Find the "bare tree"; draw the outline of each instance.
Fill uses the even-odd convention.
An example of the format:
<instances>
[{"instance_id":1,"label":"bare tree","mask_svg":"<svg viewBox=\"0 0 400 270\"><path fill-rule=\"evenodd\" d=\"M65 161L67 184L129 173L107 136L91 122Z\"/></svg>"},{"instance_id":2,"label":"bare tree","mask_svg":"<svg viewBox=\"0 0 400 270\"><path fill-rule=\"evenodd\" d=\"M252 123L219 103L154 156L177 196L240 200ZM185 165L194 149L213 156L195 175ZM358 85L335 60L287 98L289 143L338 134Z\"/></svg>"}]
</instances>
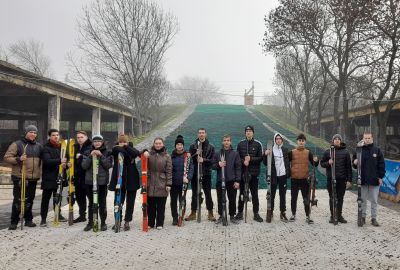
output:
<instances>
[{"instance_id":1,"label":"bare tree","mask_svg":"<svg viewBox=\"0 0 400 270\"><path fill-rule=\"evenodd\" d=\"M0 44L0 60L5 61L9 61L9 54Z\"/></svg>"},{"instance_id":2,"label":"bare tree","mask_svg":"<svg viewBox=\"0 0 400 270\"><path fill-rule=\"evenodd\" d=\"M178 30L177 19L169 13L165 13L156 3L145 0L117 0L113 1L95 0L92 4L84 8L84 15L78 22L80 38L77 45L79 54L78 58L69 57L69 63L72 71L69 77L70 81L83 85L93 92L121 102L130 107L141 124L141 114L147 112L150 108L149 104L158 104L160 100L152 101L160 97L160 83L163 79L164 56ZM139 135L143 133L139 124Z\"/></svg>"},{"instance_id":3,"label":"bare tree","mask_svg":"<svg viewBox=\"0 0 400 270\"><path fill-rule=\"evenodd\" d=\"M32 72L41 76L51 77L50 63L50 59L45 55L43 43L32 39L28 40L21 40L9 46L9 61L10 61Z\"/></svg>"}]
</instances>

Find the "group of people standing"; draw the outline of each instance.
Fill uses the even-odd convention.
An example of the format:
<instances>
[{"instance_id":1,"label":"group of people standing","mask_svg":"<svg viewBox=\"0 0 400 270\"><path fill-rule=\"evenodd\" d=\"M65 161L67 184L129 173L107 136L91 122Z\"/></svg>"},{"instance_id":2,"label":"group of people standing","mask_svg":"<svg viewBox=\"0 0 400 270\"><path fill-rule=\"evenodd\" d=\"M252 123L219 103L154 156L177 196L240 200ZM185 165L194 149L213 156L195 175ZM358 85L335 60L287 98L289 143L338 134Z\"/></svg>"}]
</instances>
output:
<instances>
[{"instance_id":1,"label":"group of people standing","mask_svg":"<svg viewBox=\"0 0 400 270\"><path fill-rule=\"evenodd\" d=\"M283 136L277 132L273 139L273 147L264 151L262 143L254 138L254 127L250 125L245 127L245 138L238 143L235 151L232 145L232 136L223 135L221 149L217 150L207 139L207 131L203 128L198 128L197 137L186 152L184 138L179 135L175 141L175 149L168 155L163 138L155 138L151 149L137 150L125 135L121 134L111 152L107 150L102 135L94 135L91 140L84 131L77 131L73 157L60 158L60 135L58 130L54 129L49 130L47 143L43 146L37 142L37 128L31 124L25 128L25 136L10 145L4 157L4 161L12 165L13 199L10 230L15 230L19 221L20 194L23 162L25 167L25 176L27 181L25 211L24 216L25 226L34 227L32 208L38 179L42 179L41 226L45 228L50 198L57 193L57 179L60 166L66 169L74 165L74 180L76 201L79 208L79 215L73 223L89 221L83 230L90 231L93 225L93 157L99 158L99 166L97 176L100 230L107 230L106 220L107 216L106 197L109 190L115 192L119 175L118 157L122 152L123 162L121 193L122 204L126 201L123 229L129 231L137 192L141 185L136 160L142 153L148 160L147 204L148 224L150 228L162 229L164 225L166 201L169 194L173 225L178 225L178 205L182 198L183 184L190 184L192 189L191 212L185 219L187 221L196 220L196 213L204 200L201 196L198 206L198 173L201 177L201 186L204 196L209 221L221 222L222 210L222 180L225 184L229 213L231 223L236 224L243 219L245 188L245 180L250 190L253 210L253 219L258 222L263 222L263 218L259 215L259 199L258 194L261 163L267 165L269 155L271 159L271 209L273 214L275 194L279 188L279 197L280 221L287 222L296 220L298 192L302 194L306 220L309 224L314 223L310 216L309 191L309 167L321 165L327 172L327 187L330 198L336 193L337 205L337 220L341 223L348 223L343 216L343 200L346 189L352 186L352 167L357 168L359 162L354 152L353 157L338 133L332 137L332 145L336 150L333 158L329 149L325 152L321 160L305 147L306 139L305 134L299 134L296 139L296 147L290 150L283 145ZM371 200L371 224L379 227L377 220L377 200L380 186L385 173L385 166L382 151L374 145L371 133L365 132L363 138L361 169L362 193L362 216L365 224L367 200ZM216 184L219 220L214 217L214 205L211 194L212 182L212 170L218 171ZM288 178L291 182L291 217L286 216L286 198ZM336 192L332 192L332 168L334 164L334 177ZM334 220L332 199L330 200L331 224ZM185 156L191 156L189 164L185 167ZM60 221L66 220L60 213ZM111 178L108 172L112 169Z\"/></svg>"}]
</instances>

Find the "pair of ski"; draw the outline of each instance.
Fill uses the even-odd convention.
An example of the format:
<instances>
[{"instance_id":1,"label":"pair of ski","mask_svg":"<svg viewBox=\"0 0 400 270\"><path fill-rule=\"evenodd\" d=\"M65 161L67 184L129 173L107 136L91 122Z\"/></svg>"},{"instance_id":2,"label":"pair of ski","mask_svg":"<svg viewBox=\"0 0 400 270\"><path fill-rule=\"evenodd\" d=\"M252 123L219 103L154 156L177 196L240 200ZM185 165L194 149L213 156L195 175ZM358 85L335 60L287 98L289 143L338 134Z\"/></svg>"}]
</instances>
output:
<instances>
[{"instance_id":1,"label":"pair of ski","mask_svg":"<svg viewBox=\"0 0 400 270\"><path fill-rule=\"evenodd\" d=\"M64 168L62 164L59 165L59 171L57 179L57 190L55 196L53 196L54 205L54 213L53 226L59 226L59 219L61 208L63 187L65 182L68 181L68 203L69 207L68 216L68 224L69 226L73 225L73 206L75 198L75 189L73 181L74 175L74 157L75 153L74 148L75 140L71 138L66 140L61 140L60 159L63 160L67 155L67 150L68 152L69 163L72 165L68 168Z\"/></svg>"}]
</instances>

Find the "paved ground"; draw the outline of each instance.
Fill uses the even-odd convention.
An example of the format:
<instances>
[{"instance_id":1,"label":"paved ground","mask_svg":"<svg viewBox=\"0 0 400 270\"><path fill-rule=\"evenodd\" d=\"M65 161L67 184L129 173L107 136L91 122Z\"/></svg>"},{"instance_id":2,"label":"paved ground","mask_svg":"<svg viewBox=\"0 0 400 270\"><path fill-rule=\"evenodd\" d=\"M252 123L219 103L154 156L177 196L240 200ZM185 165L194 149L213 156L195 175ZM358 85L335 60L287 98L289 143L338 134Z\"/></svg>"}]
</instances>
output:
<instances>
[{"instance_id":1,"label":"paved ground","mask_svg":"<svg viewBox=\"0 0 400 270\"><path fill-rule=\"evenodd\" d=\"M186 222L182 228L172 226L169 206L166 213L166 224L163 230L152 230L147 233L140 231L141 221L140 203L141 195L137 198L132 231L116 234L110 229L104 233L83 232L84 223L70 227L63 223L59 228L28 228L16 231L0 230L0 269L127 269L202 269L356 269L400 269L400 218L398 212L385 207L380 207L378 219L383 226L376 228L368 224L362 228L357 227L355 218L356 214L355 194L346 193L344 216L349 220L349 224L334 226L328 223L327 200L328 196L326 190L320 190L316 193L319 199L318 207L313 209L314 225L306 225L303 208L299 202L297 222L291 223L283 223L276 219L271 224L254 222L250 213L250 222L224 227L205 221L199 224L195 222ZM110 228L113 222L112 209L113 194L109 193L108 200L109 217L107 221ZM261 204L261 216L266 216L265 190L260 192ZM207 217L204 210L203 221ZM62 211L68 211L65 206ZM34 221L39 221L37 216ZM215 199L215 189L213 195Z\"/></svg>"}]
</instances>

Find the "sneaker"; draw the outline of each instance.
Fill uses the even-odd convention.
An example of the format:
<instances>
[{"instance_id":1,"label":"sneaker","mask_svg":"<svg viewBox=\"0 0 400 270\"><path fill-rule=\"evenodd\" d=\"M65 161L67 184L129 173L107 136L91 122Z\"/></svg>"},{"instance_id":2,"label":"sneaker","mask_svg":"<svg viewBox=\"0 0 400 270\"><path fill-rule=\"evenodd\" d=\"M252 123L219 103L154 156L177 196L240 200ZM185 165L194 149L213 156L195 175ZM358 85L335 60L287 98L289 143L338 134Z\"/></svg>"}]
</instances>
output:
<instances>
[{"instance_id":1,"label":"sneaker","mask_svg":"<svg viewBox=\"0 0 400 270\"><path fill-rule=\"evenodd\" d=\"M376 227L379 227L380 226L376 219L374 218L371 219L371 224Z\"/></svg>"},{"instance_id":2,"label":"sneaker","mask_svg":"<svg viewBox=\"0 0 400 270\"><path fill-rule=\"evenodd\" d=\"M40 225L40 227L47 227L47 223L46 220L41 220Z\"/></svg>"},{"instance_id":3,"label":"sneaker","mask_svg":"<svg viewBox=\"0 0 400 270\"><path fill-rule=\"evenodd\" d=\"M338 218L338 222L343 223L347 223L347 220L344 219L343 216L339 216Z\"/></svg>"},{"instance_id":4,"label":"sneaker","mask_svg":"<svg viewBox=\"0 0 400 270\"><path fill-rule=\"evenodd\" d=\"M173 224L173 226L177 226L178 224L178 219L177 218L173 218L172 226Z\"/></svg>"},{"instance_id":5,"label":"sneaker","mask_svg":"<svg viewBox=\"0 0 400 270\"><path fill-rule=\"evenodd\" d=\"M288 220L286 216L285 212L281 212L280 216L280 220L283 222L288 222Z\"/></svg>"},{"instance_id":6,"label":"sneaker","mask_svg":"<svg viewBox=\"0 0 400 270\"><path fill-rule=\"evenodd\" d=\"M238 212L235 217L236 220L243 220L243 212Z\"/></svg>"},{"instance_id":7,"label":"sneaker","mask_svg":"<svg viewBox=\"0 0 400 270\"><path fill-rule=\"evenodd\" d=\"M25 224L26 227L36 227L36 224L34 222L30 221L26 221Z\"/></svg>"},{"instance_id":8,"label":"sneaker","mask_svg":"<svg viewBox=\"0 0 400 270\"><path fill-rule=\"evenodd\" d=\"M163 226L157 226L156 229L159 230L163 229Z\"/></svg>"},{"instance_id":9,"label":"sneaker","mask_svg":"<svg viewBox=\"0 0 400 270\"><path fill-rule=\"evenodd\" d=\"M196 215L196 211L191 211L190 215L185 218L185 221L189 221L196 220L197 216Z\"/></svg>"},{"instance_id":10,"label":"sneaker","mask_svg":"<svg viewBox=\"0 0 400 270\"><path fill-rule=\"evenodd\" d=\"M129 222L125 222L124 225L123 229L125 230L123 231L129 231L130 229L130 227Z\"/></svg>"},{"instance_id":11,"label":"sneaker","mask_svg":"<svg viewBox=\"0 0 400 270\"><path fill-rule=\"evenodd\" d=\"M90 223L88 224L84 227L84 231L88 231L92 230L93 224Z\"/></svg>"},{"instance_id":12,"label":"sneaker","mask_svg":"<svg viewBox=\"0 0 400 270\"><path fill-rule=\"evenodd\" d=\"M7 229L10 230L16 230L17 228L17 224L10 224L9 228Z\"/></svg>"},{"instance_id":13,"label":"sneaker","mask_svg":"<svg viewBox=\"0 0 400 270\"><path fill-rule=\"evenodd\" d=\"M295 215L292 215L289 220L290 222L294 222L296 219Z\"/></svg>"},{"instance_id":14,"label":"sneaker","mask_svg":"<svg viewBox=\"0 0 400 270\"><path fill-rule=\"evenodd\" d=\"M306 218L306 222L309 224L313 224L314 222L308 215Z\"/></svg>"},{"instance_id":15,"label":"sneaker","mask_svg":"<svg viewBox=\"0 0 400 270\"><path fill-rule=\"evenodd\" d=\"M254 217L253 219L258 222L263 222L263 220L257 212L256 214L255 212Z\"/></svg>"},{"instance_id":16,"label":"sneaker","mask_svg":"<svg viewBox=\"0 0 400 270\"><path fill-rule=\"evenodd\" d=\"M329 223L333 224L334 223L334 219L333 216L330 216Z\"/></svg>"},{"instance_id":17,"label":"sneaker","mask_svg":"<svg viewBox=\"0 0 400 270\"><path fill-rule=\"evenodd\" d=\"M103 224L102 222L100 230L102 231L106 231L107 230L107 226L104 222Z\"/></svg>"},{"instance_id":18,"label":"sneaker","mask_svg":"<svg viewBox=\"0 0 400 270\"><path fill-rule=\"evenodd\" d=\"M214 211L210 210L208 212L208 220L211 221L215 222L216 220L216 219L213 214L213 212Z\"/></svg>"},{"instance_id":19,"label":"sneaker","mask_svg":"<svg viewBox=\"0 0 400 270\"><path fill-rule=\"evenodd\" d=\"M67 222L67 219L60 214L59 217L59 221L62 222Z\"/></svg>"},{"instance_id":20,"label":"sneaker","mask_svg":"<svg viewBox=\"0 0 400 270\"><path fill-rule=\"evenodd\" d=\"M85 221L87 221L85 217L84 216L80 216L74 220L73 223L87 222Z\"/></svg>"},{"instance_id":21,"label":"sneaker","mask_svg":"<svg viewBox=\"0 0 400 270\"><path fill-rule=\"evenodd\" d=\"M222 222L222 216L220 216L215 222L215 224L221 224Z\"/></svg>"},{"instance_id":22,"label":"sneaker","mask_svg":"<svg viewBox=\"0 0 400 270\"><path fill-rule=\"evenodd\" d=\"M239 221L234 217L236 216L230 216L230 222L233 224L239 224Z\"/></svg>"}]
</instances>

